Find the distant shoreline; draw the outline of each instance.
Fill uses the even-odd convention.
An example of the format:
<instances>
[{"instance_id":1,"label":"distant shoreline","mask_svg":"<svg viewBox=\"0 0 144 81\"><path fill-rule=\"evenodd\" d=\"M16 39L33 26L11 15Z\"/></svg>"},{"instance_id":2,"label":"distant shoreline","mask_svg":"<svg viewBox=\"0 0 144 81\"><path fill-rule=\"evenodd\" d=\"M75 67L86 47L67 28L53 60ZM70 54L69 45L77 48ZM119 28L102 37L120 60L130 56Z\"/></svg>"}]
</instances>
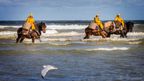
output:
<instances>
[{"instance_id":1,"label":"distant shoreline","mask_svg":"<svg viewBox=\"0 0 144 81\"><path fill-rule=\"evenodd\" d=\"M38 20L35 22L44 22L50 24L54 23L61 24L66 24L64 23L71 24L88 24L92 21L90 20ZM8 25L6 24L13 25L20 25L24 23L24 20L0 20L0 25ZM125 22L131 21L135 23L136 24L144 24L144 20L125 20ZM113 20L102 20L102 22L111 21Z\"/></svg>"},{"instance_id":2,"label":"distant shoreline","mask_svg":"<svg viewBox=\"0 0 144 81\"><path fill-rule=\"evenodd\" d=\"M90 20L35 20L38 21L92 21ZM24 20L0 20L0 22L3 21L26 21ZM127 21L144 21L144 20L124 20ZM112 21L110 20L101 20L104 21Z\"/></svg>"}]
</instances>

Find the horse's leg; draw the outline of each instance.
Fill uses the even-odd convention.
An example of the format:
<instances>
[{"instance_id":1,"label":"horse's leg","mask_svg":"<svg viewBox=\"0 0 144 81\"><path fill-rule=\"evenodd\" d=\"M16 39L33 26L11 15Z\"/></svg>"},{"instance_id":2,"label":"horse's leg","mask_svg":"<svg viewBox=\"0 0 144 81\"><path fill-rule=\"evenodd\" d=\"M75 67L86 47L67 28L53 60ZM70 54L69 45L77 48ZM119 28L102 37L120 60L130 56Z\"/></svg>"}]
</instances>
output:
<instances>
[{"instance_id":1,"label":"horse's leg","mask_svg":"<svg viewBox=\"0 0 144 81\"><path fill-rule=\"evenodd\" d=\"M41 43L42 41L40 37L38 38Z\"/></svg>"},{"instance_id":2,"label":"horse's leg","mask_svg":"<svg viewBox=\"0 0 144 81\"><path fill-rule=\"evenodd\" d=\"M83 38L85 39L89 39L92 31L87 29L85 29L85 35L87 35Z\"/></svg>"},{"instance_id":3,"label":"horse's leg","mask_svg":"<svg viewBox=\"0 0 144 81\"><path fill-rule=\"evenodd\" d=\"M127 37L127 33L129 32L125 31L124 30L124 35L126 39Z\"/></svg>"},{"instance_id":4,"label":"horse's leg","mask_svg":"<svg viewBox=\"0 0 144 81\"><path fill-rule=\"evenodd\" d=\"M124 35L125 38L127 38L127 34L129 30L126 28L125 27L122 31Z\"/></svg>"},{"instance_id":5,"label":"horse's leg","mask_svg":"<svg viewBox=\"0 0 144 81\"><path fill-rule=\"evenodd\" d=\"M108 35L109 34L105 31L103 31L103 32L106 38Z\"/></svg>"},{"instance_id":6,"label":"horse's leg","mask_svg":"<svg viewBox=\"0 0 144 81\"><path fill-rule=\"evenodd\" d=\"M18 43L20 38L21 38L21 35L19 33L18 36L16 40L16 43Z\"/></svg>"},{"instance_id":7,"label":"horse's leg","mask_svg":"<svg viewBox=\"0 0 144 81\"><path fill-rule=\"evenodd\" d=\"M101 31L100 34L102 37L102 38L106 38L105 33L104 35L103 31Z\"/></svg>"},{"instance_id":8,"label":"horse's leg","mask_svg":"<svg viewBox=\"0 0 144 81\"><path fill-rule=\"evenodd\" d=\"M32 43L36 42L35 41L35 37L32 37Z\"/></svg>"},{"instance_id":9,"label":"horse's leg","mask_svg":"<svg viewBox=\"0 0 144 81\"><path fill-rule=\"evenodd\" d=\"M21 37L20 43L22 43L25 38L26 37Z\"/></svg>"},{"instance_id":10,"label":"horse's leg","mask_svg":"<svg viewBox=\"0 0 144 81\"><path fill-rule=\"evenodd\" d=\"M125 38L127 38L127 34L125 32Z\"/></svg>"},{"instance_id":11,"label":"horse's leg","mask_svg":"<svg viewBox=\"0 0 144 81\"><path fill-rule=\"evenodd\" d=\"M110 31L107 35L107 37L109 37L110 39L111 33Z\"/></svg>"},{"instance_id":12,"label":"horse's leg","mask_svg":"<svg viewBox=\"0 0 144 81\"><path fill-rule=\"evenodd\" d=\"M87 32L86 35L84 38L85 39L89 39L89 34Z\"/></svg>"},{"instance_id":13,"label":"horse's leg","mask_svg":"<svg viewBox=\"0 0 144 81\"><path fill-rule=\"evenodd\" d=\"M120 37L124 38L125 36L123 31L121 29L120 31Z\"/></svg>"}]
</instances>

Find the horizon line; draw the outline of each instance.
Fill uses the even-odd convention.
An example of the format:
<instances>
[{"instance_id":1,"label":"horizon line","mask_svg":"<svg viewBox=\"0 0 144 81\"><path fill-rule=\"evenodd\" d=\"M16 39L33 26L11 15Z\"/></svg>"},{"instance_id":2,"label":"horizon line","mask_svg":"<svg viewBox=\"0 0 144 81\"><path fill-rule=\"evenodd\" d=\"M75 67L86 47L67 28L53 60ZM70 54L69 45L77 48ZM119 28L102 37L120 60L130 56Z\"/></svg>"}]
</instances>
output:
<instances>
[{"instance_id":1,"label":"horizon line","mask_svg":"<svg viewBox=\"0 0 144 81\"><path fill-rule=\"evenodd\" d=\"M91 20L75 20L71 19L73 20L34 20L37 21L93 21ZM126 19L128 20L123 20L126 21L144 21L144 19ZM0 20L1 21L26 21L24 20ZM108 20L103 19L103 20L100 21L111 21L113 20Z\"/></svg>"}]
</instances>

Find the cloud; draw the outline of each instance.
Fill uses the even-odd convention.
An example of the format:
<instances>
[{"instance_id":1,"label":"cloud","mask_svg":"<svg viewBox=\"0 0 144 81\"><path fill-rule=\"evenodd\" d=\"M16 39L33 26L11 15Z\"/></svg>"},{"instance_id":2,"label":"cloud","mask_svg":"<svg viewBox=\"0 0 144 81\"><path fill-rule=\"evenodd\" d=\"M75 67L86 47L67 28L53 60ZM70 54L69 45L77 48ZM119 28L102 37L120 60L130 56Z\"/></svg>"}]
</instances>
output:
<instances>
[{"instance_id":1,"label":"cloud","mask_svg":"<svg viewBox=\"0 0 144 81\"><path fill-rule=\"evenodd\" d=\"M24 19L28 12L33 12L37 19L41 18L42 19L47 18L44 16L48 16L48 18L53 20L56 19L83 19L85 18L90 19L94 14L94 17L96 13L100 13L102 17L108 19L113 18L113 14L114 15L117 13L121 13L125 15L125 14L131 18L144 18L142 14L143 14L142 10L144 10L144 5L143 0L0 0L0 10L1 16L0 14L0 19L20 19ZM70 15L72 16L69 16ZM131 15L133 16L130 16Z\"/></svg>"},{"instance_id":2,"label":"cloud","mask_svg":"<svg viewBox=\"0 0 144 81\"><path fill-rule=\"evenodd\" d=\"M43 7L89 7L94 6L92 7L101 6L106 6L104 5L110 6L114 6L127 5L142 6L144 6L143 0L0 0L0 6L25 6L40 7L38 6Z\"/></svg>"},{"instance_id":3,"label":"cloud","mask_svg":"<svg viewBox=\"0 0 144 81\"><path fill-rule=\"evenodd\" d=\"M144 6L144 4L143 0L126 0L127 3L134 6Z\"/></svg>"},{"instance_id":4,"label":"cloud","mask_svg":"<svg viewBox=\"0 0 144 81\"><path fill-rule=\"evenodd\" d=\"M81 6L94 5L104 5L113 3L115 1L115 5L116 4L120 2L118 1L122 1L120 0L117 1L113 0L75 0L77 1L73 0L1 0L0 3L1 4L7 6L14 6L12 5L19 6L24 6L31 5L35 6L39 5L44 6L73 6L73 7L77 6Z\"/></svg>"}]
</instances>

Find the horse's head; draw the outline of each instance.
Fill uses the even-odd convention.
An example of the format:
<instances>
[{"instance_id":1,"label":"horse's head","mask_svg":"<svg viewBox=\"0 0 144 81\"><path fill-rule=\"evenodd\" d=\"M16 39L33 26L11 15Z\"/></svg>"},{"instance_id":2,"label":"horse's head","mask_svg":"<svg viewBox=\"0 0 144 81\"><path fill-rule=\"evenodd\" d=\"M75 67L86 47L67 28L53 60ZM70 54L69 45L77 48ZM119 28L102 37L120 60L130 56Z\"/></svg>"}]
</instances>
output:
<instances>
[{"instance_id":1,"label":"horse's head","mask_svg":"<svg viewBox=\"0 0 144 81\"><path fill-rule=\"evenodd\" d=\"M128 33L129 32L132 32L133 31L134 23L130 21L128 22L125 23L125 24L127 28Z\"/></svg>"},{"instance_id":2,"label":"horse's head","mask_svg":"<svg viewBox=\"0 0 144 81\"><path fill-rule=\"evenodd\" d=\"M39 26L40 26L40 30L44 33L46 32L46 24L43 22L41 22Z\"/></svg>"}]
</instances>

